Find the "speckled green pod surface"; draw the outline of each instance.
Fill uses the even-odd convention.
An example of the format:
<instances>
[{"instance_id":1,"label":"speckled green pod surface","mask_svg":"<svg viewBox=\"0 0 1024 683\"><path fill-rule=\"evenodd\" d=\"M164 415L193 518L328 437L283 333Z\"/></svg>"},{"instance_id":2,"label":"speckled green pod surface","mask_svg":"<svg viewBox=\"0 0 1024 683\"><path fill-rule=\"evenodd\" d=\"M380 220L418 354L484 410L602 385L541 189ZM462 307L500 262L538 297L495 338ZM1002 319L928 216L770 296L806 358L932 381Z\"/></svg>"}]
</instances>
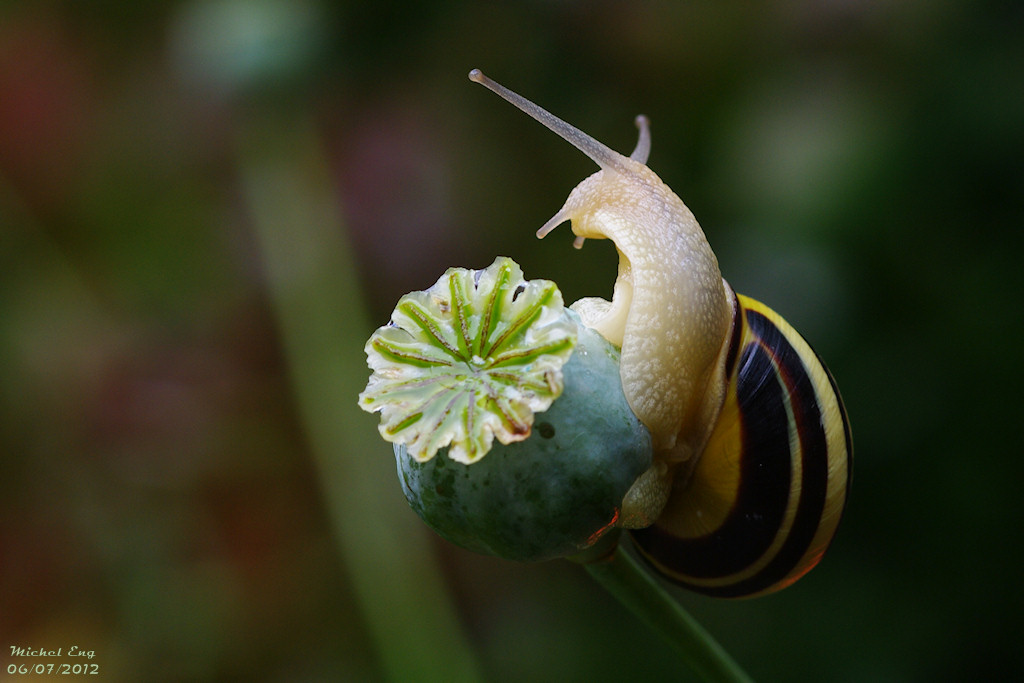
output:
<instances>
[{"instance_id":1,"label":"speckled green pod surface","mask_svg":"<svg viewBox=\"0 0 1024 683\"><path fill-rule=\"evenodd\" d=\"M450 459L446 447L425 463L412 458L403 444L395 444L399 478L411 506L433 529L450 541L471 550L515 560L533 561L573 554L593 544L617 522L624 495L637 478L652 465L651 435L628 408L619 379L618 350L594 331L580 325L574 352L564 367L564 390L547 411L535 414L532 432L526 440L505 444L495 444L485 457L469 465ZM567 310L569 317L578 323L578 316Z\"/></svg>"}]
</instances>

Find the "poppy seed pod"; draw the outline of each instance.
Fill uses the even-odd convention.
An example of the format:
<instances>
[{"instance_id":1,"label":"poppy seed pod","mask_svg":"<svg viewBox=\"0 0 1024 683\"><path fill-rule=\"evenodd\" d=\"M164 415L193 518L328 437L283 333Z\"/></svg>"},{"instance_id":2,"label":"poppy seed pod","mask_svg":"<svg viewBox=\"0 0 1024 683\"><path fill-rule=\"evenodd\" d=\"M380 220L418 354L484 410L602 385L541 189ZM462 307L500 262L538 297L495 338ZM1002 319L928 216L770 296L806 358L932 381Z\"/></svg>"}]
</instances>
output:
<instances>
[{"instance_id":1,"label":"poppy seed pod","mask_svg":"<svg viewBox=\"0 0 1024 683\"><path fill-rule=\"evenodd\" d=\"M365 409L382 413L381 434L393 442L401 484L412 508L444 538L469 549L510 559L531 561L575 554L589 547L618 524L625 495L652 463L651 436L627 405L620 381L618 349L565 308L555 284L543 280L525 281L516 263L501 257L485 271L450 269L431 289L402 297L391 324L378 330L367 345L368 360L375 373L359 401Z\"/></svg>"}]
</instances>

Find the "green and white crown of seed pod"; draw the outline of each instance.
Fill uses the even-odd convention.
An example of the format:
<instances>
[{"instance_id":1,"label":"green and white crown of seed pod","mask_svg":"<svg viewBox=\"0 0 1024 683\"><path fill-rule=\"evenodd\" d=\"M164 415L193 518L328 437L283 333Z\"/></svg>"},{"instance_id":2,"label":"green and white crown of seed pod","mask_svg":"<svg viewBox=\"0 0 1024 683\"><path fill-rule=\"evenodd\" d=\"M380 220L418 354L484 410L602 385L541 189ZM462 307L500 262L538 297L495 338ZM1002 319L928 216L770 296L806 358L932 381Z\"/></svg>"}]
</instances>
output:
<instances>
[{"instance_id":1,"label":"green and white crown of seed pod","mask_svg":"<svg viewBox=\"0 0 1024 683\"><path fill-rule=\"evenodd\" d=\"M509 258L499 257L485 270L450 268L430 289L403 295L392 315L391 323L377 330L364 347L373 373L359 401L364 410L381 413L380 433L387 441L404 445L414 458L424 463L449 444L448 457L465 464L475 463L491 449L494 439L505 445L529 437L536 412L545 411L563 390L562 368L571 355L577 336L577 326L566 314L561 294L553 282L542 280L526 281L519 266Z\"/></svg>"}]
</instances>

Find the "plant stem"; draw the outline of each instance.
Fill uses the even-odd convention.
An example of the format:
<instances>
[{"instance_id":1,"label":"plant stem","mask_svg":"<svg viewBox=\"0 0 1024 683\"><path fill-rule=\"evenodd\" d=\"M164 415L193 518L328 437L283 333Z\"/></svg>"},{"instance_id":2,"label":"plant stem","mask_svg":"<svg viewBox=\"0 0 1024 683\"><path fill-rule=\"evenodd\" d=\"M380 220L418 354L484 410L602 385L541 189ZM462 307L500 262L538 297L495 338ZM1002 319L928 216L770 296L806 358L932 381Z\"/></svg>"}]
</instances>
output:
<instances>
[{"instance_id":1,"label":"plant stem","mask_svg":"<svg viewBox=\"0 0 1024 683\"><path fill-rule=\"evenodd\" d=\"M240 180L260 249L270 303L276 320L299 414L303 423L348 579L387 681L455 681L475 683L482 678L427 540L426 532L403 500L396 480L392 448L377 437L372 418L358 409L356 399L368 375L362 347L372 328L356 276L355 258L349 248L319 140L309 120L268 116L248 120L239 141Z\"/></svg>"},{"instance_id":2,"label":"plant stem","mask_svg":"<svg viewBox=\"0 0 1024 683\"><path fill-rule=\"evenodd\" d=\"M705 680L712 683L737 682L751 683L750 678L711 635L663 589L651 575L619 544L612 553L599 560L583 563L586 570L624 605L649 626L667 639L692 669Z\"/></svg>"}]
</instances>

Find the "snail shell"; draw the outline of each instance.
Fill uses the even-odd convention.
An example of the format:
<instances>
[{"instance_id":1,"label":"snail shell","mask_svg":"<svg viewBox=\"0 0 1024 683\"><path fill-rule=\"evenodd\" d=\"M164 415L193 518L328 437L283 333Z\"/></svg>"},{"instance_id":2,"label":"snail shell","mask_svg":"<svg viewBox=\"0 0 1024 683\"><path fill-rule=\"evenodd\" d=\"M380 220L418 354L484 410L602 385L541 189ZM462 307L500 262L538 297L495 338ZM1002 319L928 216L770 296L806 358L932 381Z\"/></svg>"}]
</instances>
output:
<instances>
[{"instance_id":1,"label":"snail shell","mask_svg":"<svg viewBox=\"0 0 1024 683\"><path fill-rule=\"evenodd\" d=\"M728 380L724 405L704 451L690 474L681 469L668 503L653 526L631 532L642 554L661 574L692 590L720 597L746 597L776 591L796 581L820 561L838 526L849 488L852 446L846 413L831 375L807 342L779 315L760 302L738 294L726 365Z\"/></svg>"}]
</instances>

